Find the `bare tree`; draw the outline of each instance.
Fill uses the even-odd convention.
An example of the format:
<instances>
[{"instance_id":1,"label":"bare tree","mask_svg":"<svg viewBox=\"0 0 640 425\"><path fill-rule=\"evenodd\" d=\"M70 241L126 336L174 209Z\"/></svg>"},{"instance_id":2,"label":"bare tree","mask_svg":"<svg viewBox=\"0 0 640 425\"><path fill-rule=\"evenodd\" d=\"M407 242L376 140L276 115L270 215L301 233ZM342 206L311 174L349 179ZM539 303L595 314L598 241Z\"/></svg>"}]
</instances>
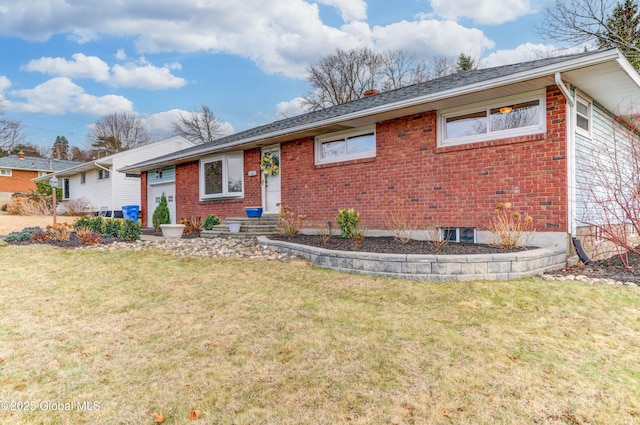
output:
<instances>
[{"instance_id":1,"label":"bare tree","mask_svg":"<svg viewBox=\"0 0 640 425\"><path fill-rule=\"evenodd\" d=\"M418 59L416 55L402 50L390 50L381 56L382 63L381 70L379 71L382 91L386 91L400 88L404 86L420 83L429 80L428 66L426 61Z\"/></svg>"},{"instance_id":2,"label":"bare tree","mask_svg":"<svg viewBox=\"0 0 640 425\"><path fill-rule=\"evenodd\" d=\"M0 111L0 151L8 152L15 146L21 143L24 143L25 139L21 123L18 121L7 118ZM0 98L0 108L5 99Z\"/></svg>"},{"instance_id":3,"label":"bare tree","mask_svg":"<svg viewBox=\"0 0 640 425\"><path fill-rule=\"evenodd\" d=\"M203 144L214 140L222 135L222 123L216 117L209 107L203 104L200 108L185 114L180 114L178 121L172 122L173 134L181 136L197 144Z\"/></svg>"},{"instance_id":4,"label":"bare tree","mask_svg":"<svg viewBox=\"0 0 640 425\"><path fill-rule=\"evenodd\" d=\"M97 156L103 156L145 145L151 142L151 137L148 130L141 119L131 112L118 112L106 115L100 120L94 124L92 133L89 137L90 140L92 153Z\"/></svg>"},{"instance_id":5,"label":"bare tree","mask_svg":"<svg viewBox=\"0 0 640 425\"><path fill-rule=\"evenodd\" d=\"M606 133L607 137L598 136L594 138L593 142L578 149L577 162L577 180L579 213L578 218L587 230L585 235L585 244L595 257L605 258L616 254L628 269L638 266L630 263L629 253L640 255L639 237L640 233L640 123L627 113L615 118L611 118Z\"/></svg>"},{"instance_id":6,"label":"bare tree","mask_svg":"<svg viewBox=\"0 0 640 425\"><path fill-rule=\"evenodd\" d=\"M307 68L308 74L308 81L313 91L305 97L302 103L303 107L308 110L317 110L359 99L369 90L387 91L445 76L456 72L456 63L444 57L438 58L433 58L429 61L419 58L414 54L401 50L390 50L383 53L367 48L361 48L348 51L338 50L334 53L324 57Z\"/></svg>"},{"instance_id":7,"label":"bare tree","mask_svg":"<svg viewBox=\"0 0 640 425\"><path fill-rule=\"evenodd\" d=\"M619 47L636 67L640 67L640 39L638 9L638 4L636 0L625 0L621 2L610 0L555 0L555 2L545 10L544 25L538 30L544 38L570 45L594 44L601 48Z\"/></svg>"},{"instance_id":8,"label":"bare tree","mask_svg":"<svg viewBox=\"0 0 640 425\"><path fill-rule=\"evenodd\" d=\"M313 89L312 93L306 97L303 103L308 110L317 110L362 98L366 91L376 88L378 81L378 75L384 61L381 54L368 48L360 48L347 51L338 49L335 53L321 58L319 62L308 67L308 81Z\"/></svg>"}]
</instances>

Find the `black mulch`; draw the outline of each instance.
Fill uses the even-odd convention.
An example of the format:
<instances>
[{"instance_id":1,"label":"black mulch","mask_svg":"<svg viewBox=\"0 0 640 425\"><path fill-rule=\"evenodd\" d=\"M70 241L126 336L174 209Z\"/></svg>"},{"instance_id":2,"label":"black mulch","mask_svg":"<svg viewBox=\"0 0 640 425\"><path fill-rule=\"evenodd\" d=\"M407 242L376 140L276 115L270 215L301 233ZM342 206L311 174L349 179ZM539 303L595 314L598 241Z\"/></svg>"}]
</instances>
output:
<instances>
[{"instance_id":1,"label":"black mulch","mask_svg":"<svg viewBox=\"0 0 640 425\"><path fill-rule=\"evenodd\" d=\"M449 255L482 254L499 253L518 252L533 248L529 247L523 247L512 249L504 249L494 246L481 244L463 243L447 243L438 250L433 243L426 241L409 240L406 244L396 240L392 237L368 237L364 239L362 247L356 251L378 253L403 254L428 254ZM317 247L333 250L354 251L353 242L349 239L340 238L339 236L332 236L329 241L325 244L321 241L320 237L316 235L297 235L290 238L282 236L269 236L270 239L279 240Z\"/></svg>"},{"instance_id":2,"label":"black mulch","mask_svg":"<svg viewBox=\"0 0 640 425\"><path fill-rule=\"evenodd\" d=\"M619 256L614 256L606 260L597 261L595 266L589 266L582 264L575 266L566 268L552 273L559 275L582 275L594 278L608 279L612 279L625 282L634 282L640 285L640 257L633 253L629 253L629 270L625 267Z\"/></svg>"},{"instance_id":3,"label":"black mulch","mask_svg":"<svg viewBox=\"0 0 640 425\"><path fill-rule=\"evenodd\" d=\"M42 241L34 241L30 240L18 242L12 242L11 245L51 245L64 248L74 248L87 245L82 243L75 233L76 232L72 232L70 236L68 241L58 241L51 239L46 240ZM127 241L121 238L111 237L108 238L100 236L98 240L98 244L110 244L114 242L123 241Z\"/></svg>"}]
</instances>

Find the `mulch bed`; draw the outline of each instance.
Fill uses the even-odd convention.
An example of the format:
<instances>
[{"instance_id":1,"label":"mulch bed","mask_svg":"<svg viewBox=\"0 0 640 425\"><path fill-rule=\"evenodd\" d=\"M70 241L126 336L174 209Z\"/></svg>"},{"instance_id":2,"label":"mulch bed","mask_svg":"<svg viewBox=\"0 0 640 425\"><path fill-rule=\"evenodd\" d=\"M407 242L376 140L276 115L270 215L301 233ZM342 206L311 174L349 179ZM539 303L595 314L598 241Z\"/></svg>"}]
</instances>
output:
<instances>
[{"instance_id":1,"label":"mulch bed","mask_svg":"<svg viewBox=\"0 0 640 425\"><path fill-rule=\"evenodd\" d=\"M76 232L72 232L70 236L68 241L58 241L51 239L46 240L42 241L34 241L30 240L17 242L11 242L11 245L50 245L65 248L74 248L87 245L82 243L75 233ZM116 242L121 242L126 240L120 238L112 237L107 238L101 236L98 240L99 244L110 244Z\"/></svg>"},{"instance_id":2,"label":"mulch bed","mask_svg":"<svg viewBox=\"0 0 640 425\"><path fill-rule=\"evenodd\" d=\"M356 251L364 252L398 254L418 254L451 255L484 254L518 252L535 248L533 247L523 247L511 249L503 249L492 245L465 243L447 243L438 250L433 243L426 241L410 240L405 244L396 240L392 237L368 237L364 239L362 247ZM282 236L270 236L269 239L279 240L322 248L333 250L354 251L353 242L349 239L340 238L339 236L332 236L329 241L325 244L321 241L320 237L316 235L304 235L300 234L289 238Z\"/></svg>"},{"instance_id":3,"label":"mulch bed","mask_svg":"<svg viewBox=\"0 0 640 425\"><path fill-rule=\"evenodd\" d=\"M618 256L614 256L608 259L596 262L596 266L589 266L582 264L576 266L563 269L552 273L558 275L583 275L588 277L604 279L611 279L626 282L634 282L640 285L640 257L633 253L629 253L629 264L631 268L627 269Z\"/></svg>"}]
</instances>

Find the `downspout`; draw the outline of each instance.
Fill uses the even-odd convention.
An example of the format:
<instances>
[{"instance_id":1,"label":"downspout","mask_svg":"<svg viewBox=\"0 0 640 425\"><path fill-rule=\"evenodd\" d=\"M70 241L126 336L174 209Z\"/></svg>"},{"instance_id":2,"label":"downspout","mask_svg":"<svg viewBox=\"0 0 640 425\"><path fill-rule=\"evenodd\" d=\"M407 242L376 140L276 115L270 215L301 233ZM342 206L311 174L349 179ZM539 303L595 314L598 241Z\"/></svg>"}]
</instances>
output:
<instances>
[{"instance_id":1,"label":"downspout","mask_svg":"<svg viewBox=\"0 0 640 425\"><path fill-rule=\"evenodd\" d=\"M111 218L115 218L115 211L114 207L115 199L115 176L113 172L108 168L106 168L98 163L98 162L94 160L93 164L97 167L106 171L110 173L109 175L110 175L112 191L111 209L112 215L111 213Z\"/></svg>"},{"instance_id":2,"label":"downspout","mask_svg":"<svg viewBox=\"0 0 640 425\"><path fill-rule=\"evenodd\" d=\"M568 252L572 252L570 242L572 237L576 235L576 187L576 163L575 140L575 121L573 118L573 108L575 108L575 101L570 91L563 82L560 72L555 72L555 82L557 86L563 94L566 100L566 136L567 176L568 203L567 208L567 225L569 233Z\"/></svg>"}]
</instances>

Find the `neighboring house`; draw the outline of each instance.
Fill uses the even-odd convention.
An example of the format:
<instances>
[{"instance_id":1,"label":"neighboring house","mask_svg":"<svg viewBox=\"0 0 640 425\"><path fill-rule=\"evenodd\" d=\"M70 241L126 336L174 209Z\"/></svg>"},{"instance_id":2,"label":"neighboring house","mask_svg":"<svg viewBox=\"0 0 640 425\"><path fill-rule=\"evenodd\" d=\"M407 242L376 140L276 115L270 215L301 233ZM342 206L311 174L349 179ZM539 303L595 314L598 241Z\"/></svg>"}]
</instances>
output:
<instances>
[{"instance_id":1,"label":"neighboring house","mask_svg":"<svg viewBox=\"0 0 640 425\"><path fill-rule=\"evenodd\" d=\"M143 202L158 195L152 185L159 174L170 173L175 182L176 216L215 214L223 218L243 215L245 206L263 206L266 213L278 213L280 202L292 207L296 214L307 215L302 227L313 229L326 228L328 221L334 221L339 209L354 207L361 215L361 223L369 232L386 230L391 213L401 212L415 229L440 228L451 240L485 242L489 234L486 230L498 203L511 202L513 210L532 215L537 232L533 243L542 246L561 246L570 249L570 238L581 224L579 201L588 189L587 168L575 155L587 143L605 143L611 129L598 132L605 140L595 141L594 126L606 127L607 118L619 111L636 114L640 105L640 77L620 52L614 49L545 59L455 74L254 128L201 145L124 168L126 172L142 173ZM265 177L259 167L261 157L268 152L280 158L280 175Z\"/></svg>"},{"instance_id":2,"label":"neighboring house","mask_svg":"<svg viewBox=\"0 0 640 425\"><path fill-rule=\"evenodd\" d=\"M49 174L53 172L81 164L78 162L26 156L21 152L15 155L11 155L0 158L0 198L8 198L15 193L25 193L36 189L36 186L32 179Z\"/></svg>"},{"instance_id":3,"label":"neighboring house","mask_svg":"<svg viewBox=\"0 0 640 425\"><path fill-rule=\"evenodd\" d=\"M78 165L35 179L37 181L49 181L52 175L56 175L63 192L63 201L60 208L64 213L65 203L74 200L81 200L88 203L92 211L110 217L122 217L122 205L139 205L142 211L145 207L141 205L140 180L140 174L133 172L118 173L117 169L142 161L194 146L192 142L179 136L175 136L136 148L124 151ZM174 203L172 198L170 205Z\"/></svg>"}]
</instances>

